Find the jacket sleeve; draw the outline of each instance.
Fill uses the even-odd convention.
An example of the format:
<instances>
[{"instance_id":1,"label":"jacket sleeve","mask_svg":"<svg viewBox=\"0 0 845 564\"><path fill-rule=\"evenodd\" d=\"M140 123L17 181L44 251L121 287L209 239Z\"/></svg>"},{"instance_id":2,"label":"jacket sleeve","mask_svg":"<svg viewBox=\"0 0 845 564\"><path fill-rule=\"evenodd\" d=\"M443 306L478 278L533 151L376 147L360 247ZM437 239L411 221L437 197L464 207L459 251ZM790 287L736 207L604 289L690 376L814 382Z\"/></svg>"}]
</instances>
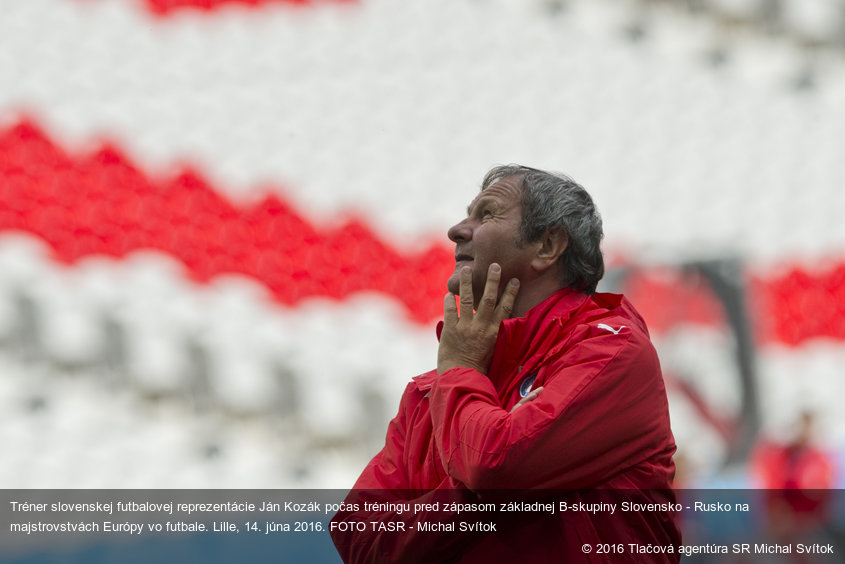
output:
<instances>
[{"instance_id":1,"label":"jacket sleeve","mask_svg":"<svg viewBox=\"0 0 845 564\"><path fill-rule=\"evenodd\" d=\"M344 501L344 507L333 517L329 526L333 542L344 563L387 563L446 562L454 558L474 540L468 536L433 530L417 533L420 521L450 523L455 515L449 512L439 510L435 512L415 511L415 504L439 503L441 508L447 503L469 504L477 501L476 495L448 475L435 489L429 491L413 490L402 459L406 434L406 416L408 391L401 401L399 413L390 423L384 448L369 463ZM366 504L385 504L409 504L410 511L397 512L367 509ZM379 523L402 522L403 531L380 530Z\"/></svg>"},{"instance_id":2,"label":"jacket sleeve","mask_svg":"<svg viewBox=\"0 0 845 564\"><path fill-rule=\"evenodd\" d=\"M588 331L585 337L556 357L547 368L542 391L537 398L510 413L504 409L492 382L483 374L472 369L457 367L440 374L434 384L430 398L435 442L447 472L472 490L499 489L554 489L587 488L599 485L623 470L649 460L661 452L665 461L674 447L668 420L668 406L657 356L647 336L628 328L618 333ZM655 472L655 484L668 483L666 475L672 468L651 467L645 462L645 475Z\"/></svg>"}]
</instances>

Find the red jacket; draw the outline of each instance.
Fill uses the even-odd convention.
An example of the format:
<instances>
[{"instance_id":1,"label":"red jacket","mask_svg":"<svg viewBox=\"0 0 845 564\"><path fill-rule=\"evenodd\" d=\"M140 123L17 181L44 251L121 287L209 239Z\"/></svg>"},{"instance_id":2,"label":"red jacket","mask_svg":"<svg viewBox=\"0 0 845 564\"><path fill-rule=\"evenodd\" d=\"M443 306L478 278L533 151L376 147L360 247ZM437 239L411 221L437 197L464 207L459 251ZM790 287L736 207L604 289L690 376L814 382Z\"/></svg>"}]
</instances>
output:
<instances>
[{"instance_id":1,"label":"red jacket","mask_svg":"<svg viewBox=\"0 0 845 564\"><path fill-rule=\"evenodd\" d=\"M417 522L433 517L409 512L400 516L406 532L371 530L356 532L336 530L340 521L396 520L396 512L363 511L363 501L421 501L453 499L469 503L490 498L490 490L521 490L523 499L541 499L552 490L581 490L553 493L558 499L590 501L596 490L626 490L626 499L650 502L674 502L671 486L675 446L670 427L666 395L658 360L641 317L623 296L607 294L586 295L565 288L530 310L525 317L505 320L500 328L488 376L467 368L454 368L438 375L435 370L414 378L404 392L398 414L389 425L385 446L365 468L348 500L359 504L358 511L337 513L332 538L345 562L509 562L528 559L533 562L678 562L679 556L660 557L633 553L625 546L625 555L584 554L582 544L608 543L677 546L681 539L671 511L597 512L560 512L550 516L494 514L495 519L517 519L500 525L495 534L416 531ZM509 413L528 388L544 387L538 398ZM472 515L483 521L490 521L491 514ZM454 515L464 521L470 514Z\"/></svg>"}]
</instances>

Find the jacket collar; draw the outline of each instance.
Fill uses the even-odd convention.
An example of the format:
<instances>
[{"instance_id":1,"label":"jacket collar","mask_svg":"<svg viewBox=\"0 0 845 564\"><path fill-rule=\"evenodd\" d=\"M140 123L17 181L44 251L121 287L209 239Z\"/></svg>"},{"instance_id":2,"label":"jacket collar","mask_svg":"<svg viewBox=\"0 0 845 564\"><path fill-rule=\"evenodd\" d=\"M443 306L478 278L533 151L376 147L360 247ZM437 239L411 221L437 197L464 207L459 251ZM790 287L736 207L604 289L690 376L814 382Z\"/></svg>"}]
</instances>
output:
<instances>
[{"instance_id":1,"label":"jacket collar","mask_svg":"<svg viewBox=\"0 0 845 564\"><path fill-rule=\"evenodd\" d=\"M575 311L579 309L589 299L588 295L569 288L565 288L556 292L539 304L530 309L523 317L505 319L500 326L489 375L495 384L497 380L512 373L515 368L519 370L529 370L534 367L527 364L519 368L522 363L529 362L533 365L541 361L545 354L556 342L557 329L566 323ZM424 391L430 389L437 375L436 369L413 378L419 390ZM440 321L435 329L439 341L444 322Z\"/></svg>"},{"instance_id":2,"label":"jacket collar","mask_svg":"<svg viewBox=\"0 0 845 564\"><path fill-rule=\"evenodd\" d=\"M568 288L564 288L554 293L541 303L529 310L524 317L504 320L500 328L491 365L488 375L498 389L502 379L508 379L516 373L529 373L546 358L548 352L558 342L559 330L589 298L587 294Z\"/></svg>"}]
</instances>

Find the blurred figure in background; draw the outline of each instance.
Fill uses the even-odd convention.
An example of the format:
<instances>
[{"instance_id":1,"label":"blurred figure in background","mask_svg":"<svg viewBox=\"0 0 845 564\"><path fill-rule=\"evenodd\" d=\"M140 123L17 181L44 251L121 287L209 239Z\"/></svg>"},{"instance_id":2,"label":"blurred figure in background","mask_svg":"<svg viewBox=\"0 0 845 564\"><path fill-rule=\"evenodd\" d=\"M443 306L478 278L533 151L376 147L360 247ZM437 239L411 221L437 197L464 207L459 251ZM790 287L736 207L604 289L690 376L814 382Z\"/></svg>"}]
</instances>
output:
<instances>
[{"instance_id":1,"label":"blurred figure in background","mask_svg":"<svg viewBox=\"0 0 845 564\"><path fill-rule=\"evenodd\" d=\"M814 411L808 409L801 413L795 427L793 437L786 441L774 441L764 438L757 447L751 461L752 474L759 486L766 489L764 497L766 504L767 531L774 541L785 544L800 539L806 542L806 534L817 532L824 535L830 524L832 504L834 500L836 480L836 465L832 453L817 445L816 430L817 419ZM796 561L811 558L806 555L795 554Z\"/></svg>"}]
</instances>

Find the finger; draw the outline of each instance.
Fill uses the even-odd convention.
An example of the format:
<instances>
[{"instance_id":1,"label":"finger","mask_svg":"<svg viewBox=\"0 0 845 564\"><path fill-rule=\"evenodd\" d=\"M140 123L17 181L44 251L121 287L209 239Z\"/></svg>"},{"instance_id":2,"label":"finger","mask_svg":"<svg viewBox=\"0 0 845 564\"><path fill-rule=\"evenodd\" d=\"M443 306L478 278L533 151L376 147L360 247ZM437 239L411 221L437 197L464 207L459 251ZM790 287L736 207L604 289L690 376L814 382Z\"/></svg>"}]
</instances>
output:
<instances>
[{"instance_id":1,"label":"finger","mask_svg":"<svg viewBox=\"0 0 845 564\"><path fill-rule=\"evenodd\" d=\"M498 299L498 289L501 276L501 267L496 263L492 263L488 268L487 277L483 294L479 302L478 308L476 313L479 320L483 322L489 322L493 317L495 312Z\"/></svg>"},{"instance_id":2,"label":"finger","mask_svg":"<svg viewBox=\"0 0 845 564\"><path fill-rule=\"evenodd\" d=\"M535 399L538 397L543 388L541 387L531 391L514 406L510 411L511 414L518 408Z\"/></svg>"},{"instance_id":3,"label":"finger","mask_svg":"<svg viewBox=\"0 0 845 564\"><path fill-rule=\"evenodd\" d=\"M460 313L459 311L460 318L470 320L473 318L473 314L474 300L472 288L472 271L470 267L466 266L460 270Z\"/></svg>"},{"instance_id":4,"label":"finger","mask_svg":"<svg viewBox=\"0 0 845 564\"><path fill-rule=\"evenodd\" d=\"M444 302L444 321L445 325L451 326L456 324L458 320L458 311L456 301L456 296L450 292L445 295Z\"/></svg>"},{"instance_id":5,"label":"finger","mask_svg":"<svg viewBox=\"0 0 845 564\"><path fill-rule=\"evenodd\" d=\"M507 284L495 312L493 320L496 324L500 323L502 320L510 318L512 316L515 300L519 290L520 284L518 278L513 278Z\"/></svg>"}]
</instances>

